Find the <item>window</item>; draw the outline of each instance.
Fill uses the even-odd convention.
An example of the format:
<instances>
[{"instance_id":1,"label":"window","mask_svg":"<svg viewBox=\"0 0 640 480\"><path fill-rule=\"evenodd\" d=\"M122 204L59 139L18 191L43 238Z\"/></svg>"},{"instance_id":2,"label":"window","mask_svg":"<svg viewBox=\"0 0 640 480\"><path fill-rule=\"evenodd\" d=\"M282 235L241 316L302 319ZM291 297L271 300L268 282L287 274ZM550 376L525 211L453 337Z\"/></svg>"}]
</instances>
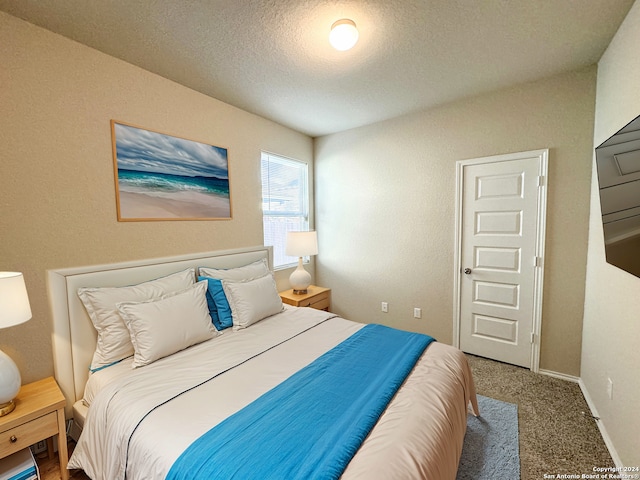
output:
<instances>
[{"instance_id":1,"label":"window","mask_svg":"<svg viewBox=\"0 0 640 480\"><path fill-rule=\"evenodd\" d=\"M306 163L263 152L261 156L262 199L264 239L264 245L273 246L274 258L274 268L284 268L297 264L297 258L285 255L286 232L291 231L308 231L309 225L308 167Z\"/></svg>"}]
</instances>

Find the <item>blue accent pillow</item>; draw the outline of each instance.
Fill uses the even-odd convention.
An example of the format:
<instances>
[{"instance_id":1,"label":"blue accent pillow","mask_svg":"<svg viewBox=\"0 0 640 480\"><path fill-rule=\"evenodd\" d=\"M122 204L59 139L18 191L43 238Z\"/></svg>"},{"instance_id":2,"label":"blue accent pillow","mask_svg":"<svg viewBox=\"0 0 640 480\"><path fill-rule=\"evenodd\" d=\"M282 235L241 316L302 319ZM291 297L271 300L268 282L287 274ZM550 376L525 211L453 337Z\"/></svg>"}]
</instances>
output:
<instances>
[{"instance_id":1,"label":"blue accent pillow","mask_svg":"<svg viewBox=\"0 0 640 480\"><path fill-rule=\"evenodd\" d=\"M217 330L221 331L222 330L231 327L233 324L231 308L228 302L222 286L222 280L199 276L198 281L207 280L208 286L206 296L209 312L213 323Z\"/></svg>"}]
</instances>

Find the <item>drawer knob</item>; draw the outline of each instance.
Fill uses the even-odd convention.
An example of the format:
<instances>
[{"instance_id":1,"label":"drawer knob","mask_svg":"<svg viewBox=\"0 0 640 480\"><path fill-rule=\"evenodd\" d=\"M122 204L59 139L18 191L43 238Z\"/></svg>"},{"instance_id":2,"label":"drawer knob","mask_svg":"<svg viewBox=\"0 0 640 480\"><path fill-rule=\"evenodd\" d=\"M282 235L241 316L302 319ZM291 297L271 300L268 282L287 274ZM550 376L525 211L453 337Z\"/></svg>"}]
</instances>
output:
<instances>
[{"instance_id":1,"label":"drawer knob","mask_svg":"<svg viewBox=\"0 0 640 480\"><path fill-rule=\"evenodd\" d=\"M16 443L17 441L17 437L14 435L13 434L10 438L10 442L12 443Z\"/></svg>"}]
</instances>

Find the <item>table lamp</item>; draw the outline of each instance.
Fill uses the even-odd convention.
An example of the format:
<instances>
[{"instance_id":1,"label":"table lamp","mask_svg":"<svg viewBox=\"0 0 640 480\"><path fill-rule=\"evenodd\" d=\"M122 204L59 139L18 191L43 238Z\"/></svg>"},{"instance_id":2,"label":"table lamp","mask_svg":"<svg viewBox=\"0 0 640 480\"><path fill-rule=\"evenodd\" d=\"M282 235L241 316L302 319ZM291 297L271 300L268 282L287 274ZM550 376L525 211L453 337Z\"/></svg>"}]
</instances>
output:
<instances>
[{"instance_id":1,"label":"table lamp","mask_svg":"<svg viewBox=\"0 0 640 480\"><path fill-rule=\"evenodd\" d=\"M0 272L0 328L6 328L26 322L32 317L30 306L23 275L17 272ZM16 365L10 357L0 350L0 417L10 413L15 407L14 399L17 395L21 386L21 379L19 371Z\"/></svg>"},{"instance_id":2,"label":"table lamp","mask_svg":"<svg viewBox=\"0 0 640 480\"><path fill-rule=\"evenodd\" d=\"M287 232L285 255L298 257L298 265L296 269L290 276L290 283L293 289L293 293L298 294L306 294L308 287L311 283L311 275L303 268L303 257L318 254L318 250L317 235L315 231L310 231L306 232Z\"/></svg>"}]
</instances>

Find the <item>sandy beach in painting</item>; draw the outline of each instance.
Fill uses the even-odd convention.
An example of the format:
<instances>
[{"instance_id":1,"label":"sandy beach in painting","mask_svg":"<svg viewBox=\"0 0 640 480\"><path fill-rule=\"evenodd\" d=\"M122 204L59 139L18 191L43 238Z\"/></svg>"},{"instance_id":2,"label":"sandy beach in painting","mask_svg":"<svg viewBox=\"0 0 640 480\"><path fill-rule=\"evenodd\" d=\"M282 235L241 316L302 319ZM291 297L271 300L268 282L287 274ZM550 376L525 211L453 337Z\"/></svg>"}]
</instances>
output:
<instances>
[{"instance_id":1,"label":"sandy beach in painting","mask_svg":"<svg viewBox=\"0 0 640 480\"><path fill-rule=\"evenodd\" d=\"M227 149L137 128L112 121L116 147L115 157L117 170L118 200L118 220L203 219L231 219L231 213Z\"/></svg>"},{"instance_id":2,"label":"sandy beach in painting","mask_svg":"<svg viewBox=\"0 0 640 480\"><path fill-rule=\"evenodd\" d=\"M139 219L182 218L186 219L203 218L231 218L229 198L216 195L192 191L174 192L166 196L161 196L157 194L151 195L144 193L120 189L120 218L125 219Z\"/></svg>"}]
</instances>

